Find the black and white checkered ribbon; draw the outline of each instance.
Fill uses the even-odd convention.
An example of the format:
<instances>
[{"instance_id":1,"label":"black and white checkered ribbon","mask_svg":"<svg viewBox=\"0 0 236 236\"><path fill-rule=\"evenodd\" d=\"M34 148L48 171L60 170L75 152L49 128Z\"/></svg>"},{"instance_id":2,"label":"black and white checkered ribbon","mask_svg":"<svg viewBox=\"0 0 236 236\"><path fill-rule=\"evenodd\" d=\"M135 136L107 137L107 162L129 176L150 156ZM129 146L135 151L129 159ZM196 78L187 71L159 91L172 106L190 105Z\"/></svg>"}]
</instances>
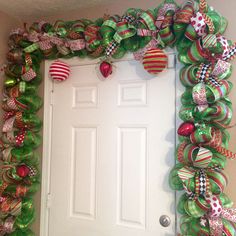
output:
<instances>
[{"instance_id":1,"label":"black and white checkered ribbon","mask_svg":"<svg viewBox=\"0 0 236 236\"><path fill-rule=\"evenodd\" d=\"M105 51L105 53L107 57L112 56L115 52L119 45L116 41L112 41L107 47Z\"/></svg>"},{"instance_id":2,"label":"black and white checkered ribbon","mask_svg":"<svg viewBox=\"0 0 236 236\"><path fill-rule=\"evenodd\" d=\"M206 78L208 73L208 71L211 65L209 64L203 64L200 71L199 72L199 78L200 82L206 82L204 81L208 78Z\"/></svg>"},{"instance_id":3,"label":"black and white checkered ribbon","mask_svg":"<svg viewBox=\"0 0 236 236\"><path fill-rule=\"evenodd\" d=\"M207 181L206 177L207 179L205 172L202 170L200 170L199 173L199 194L204 196L206 194L207 188Z\"/></svg>"},{"instance_id":4,"label":"black and white checkered ribbon","mask_svg":"<svg viewBox=\"0 0 236 236\"><path fill-rule=\"evenodd\" d=\"M229 51L223 58L224 61L229 61L233 59L235 57L236 53L236 44L235 44L232 46L231 47L229 50Z\"/></svg>"}]
</instances>

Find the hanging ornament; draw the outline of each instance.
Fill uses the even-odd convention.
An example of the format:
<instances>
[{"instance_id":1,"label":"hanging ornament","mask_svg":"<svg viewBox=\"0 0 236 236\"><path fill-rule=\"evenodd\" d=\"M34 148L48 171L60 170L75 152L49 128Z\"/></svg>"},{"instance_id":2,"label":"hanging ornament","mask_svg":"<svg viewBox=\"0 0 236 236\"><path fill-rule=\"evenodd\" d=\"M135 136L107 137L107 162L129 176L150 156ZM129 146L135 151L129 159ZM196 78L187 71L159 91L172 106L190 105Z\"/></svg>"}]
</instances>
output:
<instances>
[{"instance_id":1,"label":"hanging ornament","mask_svg":"<svg viewBox=\"0 0 236 236\"><path fill-rule=\"evenodd\" d=\"M148 73L153 74L157 74L163 71L167 66L168 62L168 58L166 54L165 54L163 50L159 49L151 49L145 52L143 59L143 64L145 71L146 69Z\"/></svg>"},{"instance_id":2,"label":"hanging ornament","mask_svg":"<svg viewBox=\"0 0 236 236\"><path fill-rule=\"evenodd\" d=\"M68 79L71 71L70 70L70 66L66 63L62 61L58 60L56 60L56 61L52 63L49 69L49 74L52 79L60 82Z\"/></svg>"},{"instance_id":3,"label":"hanging ornament","mask_svg":"<svg viewBox=\"0 0 236 236\"><path fill-rule=\"evenodd\" d=\"M178 132L178 135L187 137L188 136L192 134L195 130L195 125L193 123L189 122L184 122L186 123L182 123L178 129L177 134Z\"/></svg>"},{"instance_id":4,"label":"hanging ornament","mask_svg":"<svg viewBox=\"0 0 236 236\"><path fill-rule=\"evenodd\" d=\"M99 69L101 73L104 78L108 78L112 73L112 65L111 63L107 61L103 61L100 65Z\"/></svg>"},{"instance_id":5,"label":"hanging ornament","mask_svg":"<svg viewBox=\"0 0 236 236\"><path fill-rule=\"evenodd\" d=\"M23 164L19 166L18 166L16 170L17 175L22 178L23 178L29 175L30 170L29 167Z\"/></svg>"}]
</instances>

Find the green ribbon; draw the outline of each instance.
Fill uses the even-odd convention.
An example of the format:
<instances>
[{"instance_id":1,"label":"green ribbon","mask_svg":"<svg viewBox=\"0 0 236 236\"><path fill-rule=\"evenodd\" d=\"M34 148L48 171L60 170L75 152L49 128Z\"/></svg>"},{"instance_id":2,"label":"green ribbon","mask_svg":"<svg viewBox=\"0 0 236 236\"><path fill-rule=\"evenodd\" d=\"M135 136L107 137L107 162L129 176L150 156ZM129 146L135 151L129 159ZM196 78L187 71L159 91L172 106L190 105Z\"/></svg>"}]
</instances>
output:
<instances>
[{"instance_id":1,"label":"green ribbon","mask_svg":"<svg viewBox=\"0 0 236 236\"><path fill-rule=\"evenodd\" d=\"M39 46L38 43L34 43L29 46L25 48L24 49L25 52L27 53L31 53L37 50L38 48L39 50Z\"/></svg>"}]
</instances>

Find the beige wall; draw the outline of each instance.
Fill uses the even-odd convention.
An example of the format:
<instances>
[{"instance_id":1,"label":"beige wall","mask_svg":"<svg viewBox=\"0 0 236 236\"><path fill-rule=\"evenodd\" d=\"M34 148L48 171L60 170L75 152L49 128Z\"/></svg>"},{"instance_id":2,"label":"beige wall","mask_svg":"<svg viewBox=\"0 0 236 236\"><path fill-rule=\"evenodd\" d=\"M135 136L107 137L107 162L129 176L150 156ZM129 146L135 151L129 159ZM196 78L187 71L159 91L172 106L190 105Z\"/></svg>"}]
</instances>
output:
<instances>
[{"instance_id":1,"label":"beige wall","mask_svg":"<svg viewBox=\"0 0 236 236\"><path fill-rule=\"evenodd\" d=\"M8 50L8 45L7 45L9 33L11 29L15 28L18 25L20 25L20 21L0 11L0 20L1 24L0 31L0 68L5 62L6 54ZM0 99L2 95L2 86L0 86ZM0 117L1 115L1 110L0 112ZM0 102L2 100L1 98ZM1 80L2 82L2 79Z\"/></svg>"},{"instance_id":2,"label":"beige wall","mask_svg":"<svg viewBox=\"0 0 236 236\"><path fill-rule=\"evenodd\" d=\"M70 20L82 18L88 18L92 19L97 18L103 16L104 13L109 14L122 14L127 8L132 7L139 7L143 9L152 8L157 6L161 1L159 0L151 0L147 1L143 0L122 0L118 1L114 1L108 5L101 5L93 8L87 9L81 9L68 12L62 12L57 14L57 15L45 18L42 20L47 20L53 22L58 19ZM209 4L213 6L216 9L230 21L229 26L227 31L226 36L236 41L236 33L234 20L235 18L236 0L229 0L225 1L219 0L208 0ZM0 31L0 65L4 60L7 49L7 40L9 31L17 25L19 21L5 14L0 12L0 20L1 24ZM232 199L236 202L236 188L234 188L234 178L236 178L236 161L230 161L226 170L229 176L229 183L228 187L226 191ZM230 130L232 137L230 144L230 149L236 152L236 145L234 145L236 141L236 127ZM39 235L39 216L33 227L35 231L37 236ZM231 100L236 101L236 81L235 83L235 87L231 94ZM39 214L40 194L39 192L36 197L36 203ZM37 19L21 19L24 23L26 20L29 24L35 20L40 20L36 18ZM236 102L233 104L235 112L233 123L236 123ZM236 77L236 73L235 71L231 79L234 83L234 78ZM236 59L234 64L236 68ZM183 2L178 0L177 2Z\"/></svg>"}]
</instances>

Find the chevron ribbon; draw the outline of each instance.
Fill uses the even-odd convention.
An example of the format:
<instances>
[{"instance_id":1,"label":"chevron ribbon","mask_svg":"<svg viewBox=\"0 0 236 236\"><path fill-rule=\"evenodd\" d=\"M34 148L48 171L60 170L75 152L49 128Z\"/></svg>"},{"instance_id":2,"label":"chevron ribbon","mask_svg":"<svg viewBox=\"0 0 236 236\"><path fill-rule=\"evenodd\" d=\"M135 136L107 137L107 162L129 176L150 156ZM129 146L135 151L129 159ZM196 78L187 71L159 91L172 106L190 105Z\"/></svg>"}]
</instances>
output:
<instances>
[{"instance_id":1,"label":"chevron ribbon","mask_svg":"<svg viewBox=\"0 0 236 236\"><path fill-rule=\"evenodd\" d=\"M204 18L205 22L209 29L209 33L212 34L214 33L215 29L215 27L211 18L204 13L202 13L202 14Z\"/></svg>"},{"instance_id":2,"label":"chevron ribbon","mask_svg":"<svg viewBox=\"0 0 236 236\"><path fill-rule=\"evenodd\" d=\"M199 5L199 11L202 13L206 12L207 8L207 4L206 0L200 0Z\"/></svg>"}]
</instances>

